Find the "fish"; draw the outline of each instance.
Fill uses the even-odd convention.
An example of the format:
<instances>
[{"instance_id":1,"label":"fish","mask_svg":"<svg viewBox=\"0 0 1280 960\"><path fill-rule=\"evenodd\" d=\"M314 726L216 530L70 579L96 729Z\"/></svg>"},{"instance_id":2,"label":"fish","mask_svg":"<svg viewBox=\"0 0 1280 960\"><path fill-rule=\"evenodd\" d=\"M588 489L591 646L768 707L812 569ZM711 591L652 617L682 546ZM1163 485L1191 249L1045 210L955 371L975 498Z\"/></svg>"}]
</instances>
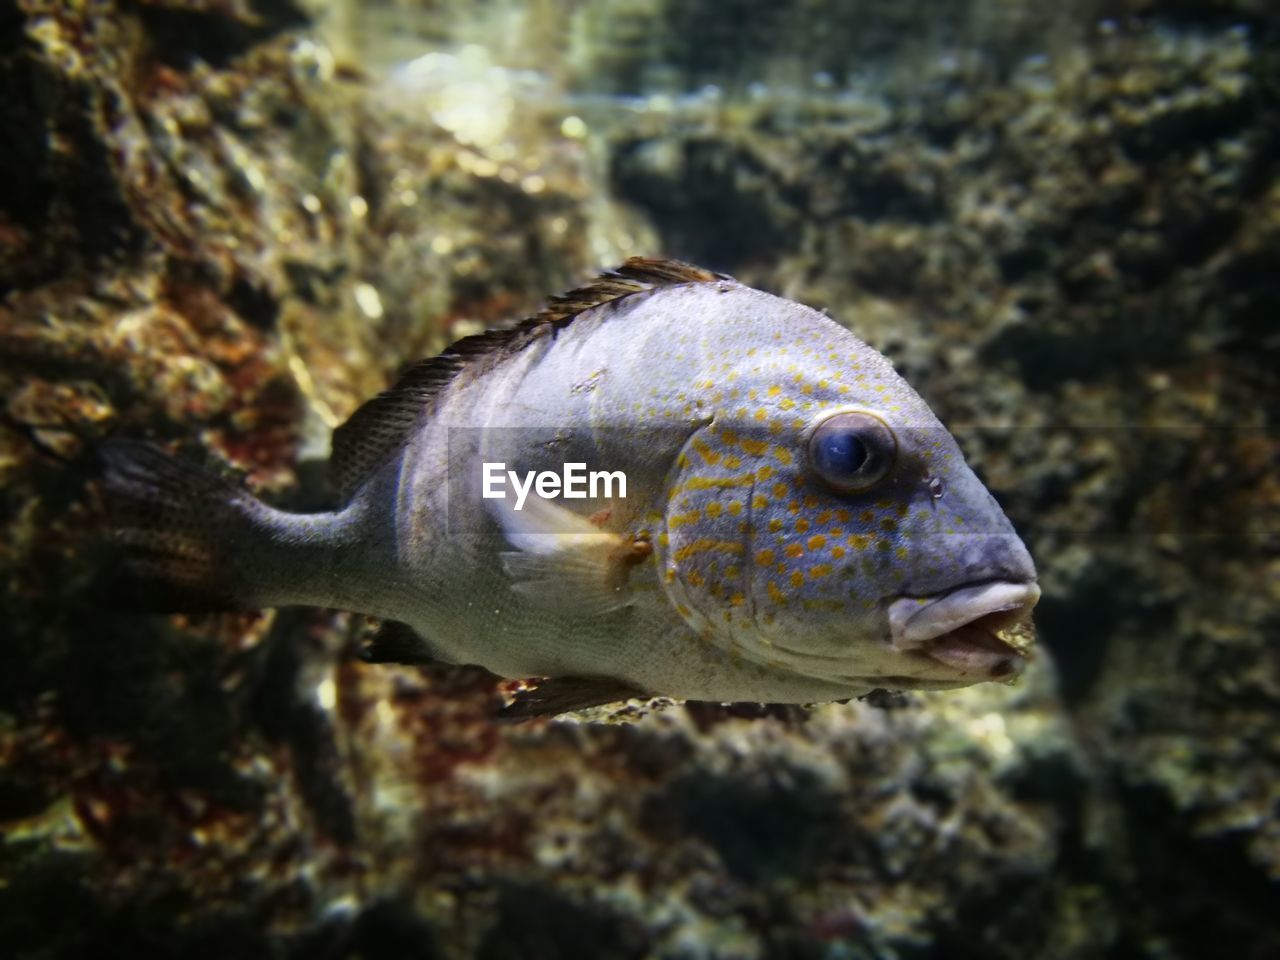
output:
<instances>
[{"instance_id":1,"label":"fish","mask_svg":"<svg viewBox=\"0 0 1280 960\"><path fill-rule=\"evenodd\" d=\"M945 689L1017 678L1032 654L1031 612L1041 594L1032 557L998 502L970 468L952 435L886 358L822 312L682 261L634 257L520 322L466 338L409 368L397 384L366 402L333 435L331 464L338 504L328 512L297 514L271 507L224 473L181 460L147 440L112 438L103 449L105 495L127 575L152 593L158 608L187 611L312 605L372 615L395 627L375 635L365 655L372 662L470 664L530 685L508 708L516 717L552 714L638 697L727 702L822 703L862 696L876 689Z\"/></svg>"}]
</instances>

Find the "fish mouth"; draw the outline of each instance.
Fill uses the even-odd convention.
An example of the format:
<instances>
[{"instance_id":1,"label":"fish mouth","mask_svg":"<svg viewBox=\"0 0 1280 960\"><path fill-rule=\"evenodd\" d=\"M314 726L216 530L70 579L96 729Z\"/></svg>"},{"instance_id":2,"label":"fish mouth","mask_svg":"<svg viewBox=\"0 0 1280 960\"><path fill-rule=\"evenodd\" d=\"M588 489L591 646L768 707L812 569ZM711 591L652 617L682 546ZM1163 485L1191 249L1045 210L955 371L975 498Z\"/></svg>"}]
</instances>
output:
<instances>
[{"instance_id":1,"label":"fish mouth","mask_svg":"<svg viewBox=\"0 0 1280 960\"><path fill-rule=\"evenodd\" d=\"M1037 582L988 581L964 586L930 597L902 597L889 604L888 614L892 647L901 652L920 655L946 667L952 676L974 679L1013 679L1026 667L1028 649L1033 639L1029 615L1042 594Z\"/></svg>"}]
</instances>

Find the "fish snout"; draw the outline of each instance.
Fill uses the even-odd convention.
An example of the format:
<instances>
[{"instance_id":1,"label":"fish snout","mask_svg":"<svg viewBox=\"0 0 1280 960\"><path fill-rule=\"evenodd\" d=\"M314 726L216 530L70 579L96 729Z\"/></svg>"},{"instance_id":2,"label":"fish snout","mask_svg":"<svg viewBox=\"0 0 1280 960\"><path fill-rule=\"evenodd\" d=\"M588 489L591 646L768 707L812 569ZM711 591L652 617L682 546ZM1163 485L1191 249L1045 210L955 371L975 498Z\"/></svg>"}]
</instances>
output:
<instances>
[{"instance_id":1,"label":"fish snout","mask_svg":"<svg viewBox=\"0 0 1280 960\"><path fill-rule=\"evenodd\" d=\"M1030 616L1042 593L1035 580L1023 582L998 580L966 585L928 597L901 597L891 602L888 609L891 644L897 651L922 655L940 663L969 679L1011 679L1023 671L1034 636Z\"/></svg>"},{"instance_id":2,"label":"fish snout","mask_svg":"<svg viewBox=\"0 0 1280 960\"><path fill-rule=\"evenodd\" d=\"M990 534L969 539L967 546L972 553L965 558L967 574L965 578L973 583L1002 581L1012 584L1031 584L1038 578L1033 560L1024 542L1012 529L1007 519L1002 516L1000 522L1008 532L997 531Z\"/></svg>"}]
</instances>

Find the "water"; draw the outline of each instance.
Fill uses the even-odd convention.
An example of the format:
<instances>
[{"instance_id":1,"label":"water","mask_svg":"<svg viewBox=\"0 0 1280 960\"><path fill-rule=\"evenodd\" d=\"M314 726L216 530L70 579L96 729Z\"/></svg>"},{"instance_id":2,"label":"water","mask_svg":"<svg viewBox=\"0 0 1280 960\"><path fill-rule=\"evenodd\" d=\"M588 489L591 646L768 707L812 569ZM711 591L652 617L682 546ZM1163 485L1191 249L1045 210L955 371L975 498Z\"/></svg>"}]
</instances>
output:
<instances>
[{"instance_id":1,"label":"water","mask_svg":"<svg viewBox=\"0 0 1280 960\"><path fill-rule=\"evenodd\" d=\"M648 0L439 3L0 4L0 350L4 616L0 664L0 956L869 958L1266 957L1277 953L1280 533L1276 427L1280 233L1280 21L1267 3L667 3ZM814 707L691 704L632 708L626 722L495 723L496 681L477 670L364 665L357 656L375 625L327 610L161 617L119 612L98 589L107 555L93 447L109 435L148 436L192 454L228 460L274 501L302 510L325 504L329 433L406 362L507 318L633 254L681 256L828 311L892 359L951 428L1028 543L1040 569L1039 657L1020 681Z\"/></svg>"}]
</instances>

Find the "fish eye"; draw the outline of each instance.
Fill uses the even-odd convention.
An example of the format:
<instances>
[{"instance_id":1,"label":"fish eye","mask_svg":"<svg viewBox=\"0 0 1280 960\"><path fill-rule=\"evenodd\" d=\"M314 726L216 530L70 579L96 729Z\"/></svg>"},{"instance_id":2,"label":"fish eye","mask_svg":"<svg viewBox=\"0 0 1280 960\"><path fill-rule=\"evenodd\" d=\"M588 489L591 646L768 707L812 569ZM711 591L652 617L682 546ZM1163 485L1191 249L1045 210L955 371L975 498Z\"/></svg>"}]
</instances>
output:
<instances>
[{"instance_id":1,"label":"fish eye","mask_svg":"<svg viewBox=\"0 0 1280 960\"><path fill-rule=\"evenodd\" d=\"M839 412L828 417L813 428L808 440L808 459L810 467L824 483L841 493L858 493L873 487L888 475L896 459L897 445L894 433L880 417L866 412Z\"/></svg>"}]
</instances>

